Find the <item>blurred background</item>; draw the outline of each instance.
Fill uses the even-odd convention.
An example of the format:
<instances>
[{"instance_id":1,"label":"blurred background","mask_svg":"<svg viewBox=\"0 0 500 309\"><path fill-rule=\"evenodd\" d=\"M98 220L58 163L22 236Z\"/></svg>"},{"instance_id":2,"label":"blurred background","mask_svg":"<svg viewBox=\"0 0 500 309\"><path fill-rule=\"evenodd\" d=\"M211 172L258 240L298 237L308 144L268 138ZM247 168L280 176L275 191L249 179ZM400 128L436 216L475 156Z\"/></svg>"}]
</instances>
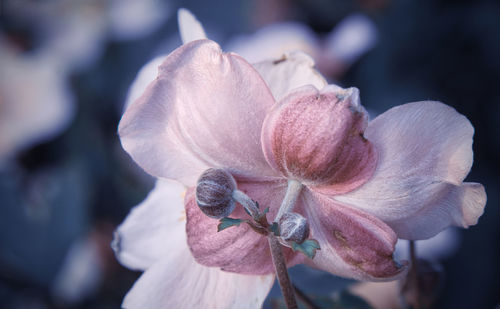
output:
<instances>
[{"instance_id":1,"label":"blurred background","mask_svg":"<svg viewBox=\"0 0 500 309\"><path fill-rule=\"evenodd\" d=\"M362 102L374 116L394 106L408 102L432 99L451 105L468 118L475 127L474 148L475 162L467 180L484 184L488 197L487 209L477 225L467 230L454 230L420 250L441 263L443 279L437 294L435 308L498 308L500 301L500 226L499 190L500 140L500 2L484 0L216 0L212 1L136 0L0 0L0 308L118 308L124 296L140 274L118 265L110 246L114 230L123 220L131 208L143 200L155 182L138 167L122 149L116 131L131 85L142 66L155 57L170 52L181 44L175 12L182 6L191 10L203 24L208 37L220 43L226 51L236 51L253 62L272 56L277 58L286 49L301 49L312 55L319 69L331 82L359 88ZM328 295L353 283L321 272L300 268L292 268L292 280L307 293ZM280 297L276 286L269 298Z\"/></svg>"}]
</instances>

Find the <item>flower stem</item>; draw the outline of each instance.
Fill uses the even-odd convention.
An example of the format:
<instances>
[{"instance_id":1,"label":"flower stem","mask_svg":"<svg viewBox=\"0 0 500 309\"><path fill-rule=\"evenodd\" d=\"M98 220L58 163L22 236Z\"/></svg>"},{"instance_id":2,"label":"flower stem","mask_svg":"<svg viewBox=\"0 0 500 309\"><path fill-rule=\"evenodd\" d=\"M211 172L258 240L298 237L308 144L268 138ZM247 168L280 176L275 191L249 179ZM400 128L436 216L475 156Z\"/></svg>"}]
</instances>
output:
<instances>
[{"instance_id":1,"label":"flower stem","mask_svg":"<svg viewBox=\"0 0 500 309\"><path fill-rule=\"evenodd\" d=\"M274 222L278 222L280 219L284 214L292 211L298 197L301 191L303 186L299 181L294 180L290 180L289 179L286 193L279 210L274 220Z\"/></svg>"},{"instance_id":2,"label":"flower stem","mask_svg":"<svg viewBox=\"0 0 500 309\"><path fill-rule=\"evenodd\" d=\"M250 215L256 220L258 220L260 212L256 205L255 201L254 201L247 195L243 192L239 190L234 190L232 194L232 198L243 206Z\"/></svg>"},{"instance_id":3,"label":"flower stem","mask_svg":"<svg viewBox=\"0 0 500 309\"><path fill-rule=\"evenodd\" d=\"M410 242L409 240L409 245L410 257L412 265L411 270L411 278L413 281L412 283L414 291L413 290L414 298L413 308L418 309L420 309L420 291L419 284L418 267L418 263L416 255L416 246L415 241L411 240Z\"/></svg>"},{"instance_id":4,"label":"flower stem","mask_svg":"<svg viewBox=\"0 0 500 309\"><path fill-rule=\"evenodd\" d=\"M309 309L320 309L304 292L300 290L297 286L293 285L294 289L298 299Z\"/></svg>"},{"instance_id":5,"label":"flower stem","mask_svg":"<svg viewBox=\"0 0 500 309\"><path fill-rule=\"evenodd\" d=\"M295 296L294 289L288 274L286 264L282 250L279 242L277 238L274 234L270 233L268 236L268 240L270 247L272 258L274 264L275 270L281 290L283 294L286 305L288 309L297 309L298 307Z\"/></svg>"}]
</instances>

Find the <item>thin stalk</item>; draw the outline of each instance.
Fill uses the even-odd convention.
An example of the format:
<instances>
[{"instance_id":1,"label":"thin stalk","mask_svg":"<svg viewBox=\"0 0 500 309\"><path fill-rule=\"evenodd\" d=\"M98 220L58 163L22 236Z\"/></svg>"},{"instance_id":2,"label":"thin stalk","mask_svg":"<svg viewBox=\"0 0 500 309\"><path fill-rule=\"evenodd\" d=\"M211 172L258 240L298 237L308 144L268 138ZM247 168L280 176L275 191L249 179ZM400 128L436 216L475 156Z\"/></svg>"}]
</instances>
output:
<instances>
[{"instance_id":1,"label":"thin stalk","mask_svg":"<svg viewBox=\"0 0 500 309\"><path fill-rule=\"evenodd\" d=\"M297 286L293 285L297 298L309 309L320 309L304 292L300 290Z\"/></svg>"},{"instance_id":2,"label":"thin stalk","mask_svg":"<svg viewBox=\"0 0 500 309\"><path fill-rule=\"evenodd\" d=\"M256 205L256 203L248 196L243 192L239 190L234 190L232 194L232 198L242 205L251 216L256 220L258 220L260 212Z\"/></svg>"},{"instance_id":3,"label":"thin stalk","mask_svg":"<svg viewBox=\"0 0 500 309\"><path fill-rule=\"evenodd\" d=\"M421 308L420 303L420 293L419 284L418 267L418 263L416 255L416 248L415 241L411 240L410 242L409 240L409 248L411 261L412 265L411 270L411 277L413 281L414 295L414 304L413 304L415 309L419 309Z\"/></svg>"},{"instance_id":4,"label":"thin stalk","mask_svg":"<svg viewBox=\"0 0 500 309\"><path fill-rule=\"evenodd\" d=\"M292 284L288 274L285 260L280 244L277 238L274 234L270 233L268 236L268 240L270 247L272 258L274 264L275 270L282 293L284 297L285 303L288 309L298 309L297 301L296 300L294 291L294 287Z\"/></svg>"},{"instance_id":5,"label":"thin stalk","mask_svg":"<svg viewBox=\"0 0 500 309\"><path fill-rule=\"evenodd\" d=\"M286 193L279 210L274 220L274 222L279 222L280 218L286 213L293 211L293 207L294 207L297 199L301 191L303 186L299 181L294 180L290 180L289 179Z\"/></svg>"}]
</instances>

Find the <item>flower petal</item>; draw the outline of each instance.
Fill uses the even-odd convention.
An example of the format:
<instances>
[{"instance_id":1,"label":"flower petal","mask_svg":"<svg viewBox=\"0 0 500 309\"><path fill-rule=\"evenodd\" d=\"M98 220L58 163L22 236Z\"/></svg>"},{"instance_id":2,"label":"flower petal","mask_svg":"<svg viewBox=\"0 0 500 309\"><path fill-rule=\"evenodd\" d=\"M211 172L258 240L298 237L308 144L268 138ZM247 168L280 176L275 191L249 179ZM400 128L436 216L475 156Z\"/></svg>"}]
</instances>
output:
<instances>
[{"instance_id":1,"label":"flower petal","mask_svg":"<svg viewBox=\"0 0 500 309\"><path fill-rule=\"evenodd\" d=\"M346 65L351 65L375 45L378 36L377 29L373 21L363 14L355 13L357 14L352 14L343 19L325 39L325 53L329 54Z\"/></svg>"},{"instance_id":2,"label":"flower petal","mask_svg":"<svg viewBox=\"0 0 500 309\"><path fill-rule=\"evenodd\" d=\"M483 213L486 202L486 195L483 185L476 183L465 183L460 186L448 184L440 184L436 186L430 185L431 189L421 194L434 193L434 198L428 198L424 201L420 200L424 205L420 207L419 212L407 217L398 220L386 221L396 232L400 238L407 239L427 239L434 236L441 231L452 225L466 228L477 223L478 219Z\"/></svg>"},{"instance_id":3,"label":"flower petal","mask_svg":"<svg viewBox=\"0 0 500 309\"><path fill-rule=\"evenodd\" d=\"M263 125L262 134L263 152L270 165L288 178L296 179L305 184L326 193L335 194L351 191L369 179L375 169L377 160L373 147L363 136L363 132L367 124L367 113L359 103L359 93L356 88L342 89L335 85L331 85L319 91L312 86L306 86L299 88L275 105L267 115Z\"/></svg>"},{"instance_id":4,"label":"flower petal","mask_svg":"<svg viewBox=\"0 0 500 309\"><path fill-rule=\"evenodd\" d=\"M186 185L193 186L201 173L209 167L224 167L236 175L253 178L277 175L267 164L261 150L260 139L260 131L266 112L275 102L265 83L251 65L238 56L231 54L223 54L217 43L207 40L198 40L182 46L169 55L159 69L159 75L142 96L127 109L119 125L119 132L123 147L141 167L154 176L179 180Z\"/></svg>"},{"instance_id":5,"label":"flower petal","mask_svg":"<svg viewBox=\"0 0 500 309\"><path fill-rule=\"evenodd\" d=\"M271 59L279 59L288 52L295 51L302 51L315 58L319 52L320 48L320 43L314 32L309 27L304 24L292 22L283 22L281 23L275 23L265 26L254 33L249 35L241 35L231 38L229 42L224 45L225 49L235 52L243 57L251 63L255 63Z\"/></svg>"},{"instance_id":6,"label":"flower petal","mask_svg":"<svg viewBox=\"0 0 500 309\"><path fill-rule=\"evenodd\" d=\"M177 182L165 180L158 180L155 187L144 201L133 209L122 224L116 230L112 246L117 258L121 264L131 269L140 270L144 270L148 268L157 261L165 257L174 248L186 245L184 204L183 201L186 188Z\"/></svg>"},{"instance_id":7,"label":"flower petal","mask_svg":"<svg viewBox=\"0 0 500 309\"><path fill-rule=\"evenodd\" d=\"M105 5L109 5L107 19L110 29L109 29L114 39L122 40L126 40L142 38L150 34L162 24L171 14L171 7L168 2L153 0L138 1L130 0L123 0L121 1L111 1Z\"/></svg>"},{"instance_id":8,"label":"flower petal","mask_svg":"<svg viewBox=\"0 0 500 309\"><path fill-rule=\"evenodd\" d=\"M167 55L161 55L151 60L145 65L140 69L130 88L128 92L126 101L124 105L124 111L144 93L150 83L153 82L158 74L158 68L164 61Z\"/></svg>"},{"instance_id":9,"label":"flower petal","mask_svg":"<svg viewBox=\"0 0 500 309\"><path fill-rule=\"evenodd\" d=\"M321 89L328 84L323 77L314 67L314 60L305 53L298 51L293 52L285 53L282 58L278 59L264 61L254 64L254 66L266 82L277 101L281 99L291 91L302 86L308 85L312 85L318 89Z\"/></svg>"},{"instance_id":10,"label":"flower petal","mask_svg":"<svg viewBox=\"0 0 500 309\"><path fill-rule=\"evenodd\" d=\"M379 281L393 279L404 274L405 268L393 260L393 254L397 240L396 234L383 222L368 214L351 207L340 204L322 195L308 190L304 190L302 199L304 211L307 215L311 229L312 238L317 239L321 247L313 261L309 259L308 264L341 276L362 280Z\"/></svg>"},{"instance_id":11,"label":"flower petal","mask_svg":"<svg viewBox=\"0 0 500 309\"><path fill-rule=\"evenodd\" d=\"M274 282L274 275L261 276L243 275L226 272L216 268L211 268L200 265L193 258L187 247L171 259L158 262L146 271L134 285L125 298L122 307L127 309L132 308L245 308L253 309L261 307Z\"/></svg>"},{"instance_id":12,"label":"flower petal","mask_svg":"<svg viewBox=\"0 0 500 309\"><path fill-rule=\"evenodd\" d=\"M197 206L195 201L194 190L190 189L187 193L185 203L187 219L187 228L188 244L197 262L203 265L220 267L224 270L245 274L268 274L274 272L271 256L266 236L257 233L244 223L239 226L229 228L217 233L218 220L205 216ZM265 207L270 207L268 221L275 217L285 192L286 182L243 183L239 181L238 188L260 204L263 211ZM287 260L287 265L292 266L300 262L304 258L288 248L284 248L284 254ZM230 218L250 219L241 206L237 206L236 210L231 214Z\"/></svg>"},{"instance_id":13,"label":"flower petal","mask_svg":"<svg viewBox=\"0 0 500 309\"><path fill-rule=\"evenodd\" d=\"M182 8L178 10L178 20L179 30L183 44L189 43L189 42L202 39L206 39L207 37L204 30L202 25L190 11L186 9Z\"/></svg>"},{"instance_id":14,"label":"flower petal","mask_svg":"<svg viewBox=\"0 0 500 309\"><path fill-rule=\"evenodd\" d=\"M464 227L474 224L482 213L486 200L484 189L480 184L467 184L461 185L472 164L472 138L474 130L469 121L451 107L438 102L417 102L395 107L373 120L365 131L365 137L375 145L379 153L379 164L372 178L361 187L350 193L334 197L339 201L355 206L376 216L381 219L394 229L400 238L413 239L423 239L432 237L451 224Z\"/></svg>"}]
</instances>

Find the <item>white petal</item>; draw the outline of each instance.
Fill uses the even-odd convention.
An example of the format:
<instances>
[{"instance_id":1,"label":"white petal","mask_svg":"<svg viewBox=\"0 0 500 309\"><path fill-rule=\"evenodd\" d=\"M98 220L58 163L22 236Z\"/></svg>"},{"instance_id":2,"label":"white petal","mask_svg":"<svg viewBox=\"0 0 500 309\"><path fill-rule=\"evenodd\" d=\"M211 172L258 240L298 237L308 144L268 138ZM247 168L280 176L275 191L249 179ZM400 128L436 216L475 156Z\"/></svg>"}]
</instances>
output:
<instances>
[{"instance_id":1,"label":"white petal","mask_svg":"<svg viewBox=\"0 0 500 309\"><path fill-rule=\"evenodd\" d=\"M117 1L109 1L108 16L109 14L110 31L115 39L128 39L139 38L148 35L162 24L170 14L169 4L167 1L149 0L143 0L139 1L135 0L119 0Z\"/></svg>"},{"instance_id":2,"label":"white petal","mask_svg":"<svg viewBox=\"0 0 500 309\"><path fill-rule=\"evenodd\" d=\"M158 74L158 68L165 59L167 55L162 55L155 58L150 61L140 69L128 92L126 102L124 106L124 111L144 93L148 85L155 79Z\"/></svg>"},{"instance_id":3,"label":"white petal","mask_svg":"<svg viewBox=\"0 0 500 309\"><path fill-rule=\"evenodd\" d=\"M454 225L466 227L476 223L483 210L486 199L483 186L476 184L461 184L472 164L472 138L474 131L469 121L451 107L438 102L417 102L396 107L379 116L369 124L364 136L374 144L379 152L379 164L372 179L353 192L334 197L340 201L353 205L374 215L386 222L397 232L399 238L422 239L431 237L450 225Z\"/></svg>"},{"instance_id":4,"label":"white petal","mask_svg":"<svg viewBox=\"0 0 500 309\"><path fill-rule=\"evenodd\" d=\"M134 285L125 298L122 307L127 309L142 308L246 308L251 309L261 307L274 281L274 275L261 276L243 275L225 272L217 268L211 268L203 266L195 262L187 246L176 255L171 255L169 259L163 259L147 270Z\"/></svg>"},{"instance_id":5,"label":"white petal","mask_svg":"<svg viewBox=\"0 0 500 309\"><path fill-rule=\"evenodd\" d=\"M157 261L177 252L176 248L183 248L186 244L184 200L185 187L176 182L167 180L158 180L155 187L144 201L133 209L122 224L117 228L112 245L117 258L121 264L129 268L137 270L144 270L148 268Z\"/></svg>"},{"instance_id":6,"label":"white petal","mask_svg":"<svg viewBox=\"0 0 500 309\"><path fill-rule=\"evenodd\" d=\"M189 42L201 39L206 39L207 37L204 30L202 25L190 11L186 9L182 8L178 10L178 21L179 29L181 37L183 44L189 43Z\"/></svg>"},{"instance_id":7,"label":"white petal","mask_svg":"<svg viewBox=\"0 0 500 309\"><path fill-rule=\"evenodd\" d=\"M73 98L66 83L64 74L60 69L57 63L38 55L25 55L9 48L9 44L0 38L0 160L10 157L17 151L42 141L48 140L58 134L67 127L73 116L74 112Z\"/></svg>"},{"instance_id":8,"label":"white petal","mask_svg":"<svg viewBox=\"0 0 500 309\"><path fill-rule=\"evenodd\" d=\"M360 14L354 14L347 17L338 24L326 39L325 48L325 52L346 64L351 64L366 52L373 47L377 40L377 31L373 22L364 15Z\"/></svg>"},{"instance_id":9,"label":"white petal","mask_svg":"<svg viewBox=\"0 0 500 309\"><path fill-rule=\"evenodd\" d=\"M314 60L309 56L303 52L295 51L296 52L285 53L282 58L273 60L267 60L254 64L254 66L266 82L276 100L278 101L295 89L305 85L312 85L320 90L328 84L323 77L314 67Z\"/></svg>"},{"instance_id":10,"label":"white petal","mask_svg":"<svg viewBox=\"0 0 500 309\"><path fill-rule=\"evenodd\" d=\"M236 52L250 62L255 63L271 59L280 59L285 54L294 51L301 51L316 57L319 50L319 43L314 32L304 24L287 22L288 23L280 23L272 24L261 29L254 34L238 36L234 38L224 46L226 50Z\"/></svg>"}]
</instances>

